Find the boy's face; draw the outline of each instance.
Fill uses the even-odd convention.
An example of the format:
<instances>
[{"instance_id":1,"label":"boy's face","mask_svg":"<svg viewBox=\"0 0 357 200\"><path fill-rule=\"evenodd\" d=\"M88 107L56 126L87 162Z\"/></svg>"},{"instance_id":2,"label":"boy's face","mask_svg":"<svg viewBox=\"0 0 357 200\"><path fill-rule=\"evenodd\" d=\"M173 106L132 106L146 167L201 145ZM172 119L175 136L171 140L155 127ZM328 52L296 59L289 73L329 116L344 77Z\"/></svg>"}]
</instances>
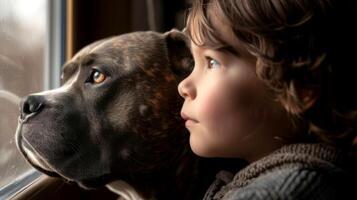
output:
<instances>
[{"instance_id":1,"label":"boy's face","mask_svg":"<svg viewBox=\"0 0 357 200\"><path fill-rule=\"evenodd\" d=\"M186 126L190 133L190 144L193 151L198 155L206 157L239 157L247 160L252 161L274 150L282 145L283 141L275 139L289 133L289 126L285 112L280 104L275 101L271 93L257 77L255 72L256 58L247 52L233 36L229 37L223 35L221 37L234 47L235 53L221 49L215 50L198 46L191 42L192 51L195 62L195 66L193 72L184 80L180 83L178 88L181 96L186 98L182 108L182 116L186 121Z\"/></svg>"}]
</instances>

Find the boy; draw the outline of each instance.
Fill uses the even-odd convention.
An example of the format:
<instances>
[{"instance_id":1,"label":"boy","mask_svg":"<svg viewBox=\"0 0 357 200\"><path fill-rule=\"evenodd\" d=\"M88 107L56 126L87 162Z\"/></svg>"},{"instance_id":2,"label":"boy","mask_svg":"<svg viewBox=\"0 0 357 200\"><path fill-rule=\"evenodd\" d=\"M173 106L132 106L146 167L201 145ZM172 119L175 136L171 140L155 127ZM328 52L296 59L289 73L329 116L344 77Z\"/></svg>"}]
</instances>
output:
<instances>
[{"instance_id":1,"label":"boy","mask_svg":"<svg viewBox=\"0 0 357 200\"><path fill-rule=\"evenodd\" d=\"M181 115L186 121L186 126L190 133L190 146L197 155L205 157L235 157L245 159L250 164L234 176L233 180L222 187L218 180L207 191L205 199L264 199L349 198L352 193L347 181L350 176L350 155L356 134L357 116L357 104L356 91L345 91L356 86L353 57L355 52L346 51L349 46L356 47L356 32L351 28L356 8L354 1L320 0L195 0L188 18L187 30L191 40L191 48L195 63L194 71L179 84L179 93L185 100Z\"/></svg>"}]
</instances>

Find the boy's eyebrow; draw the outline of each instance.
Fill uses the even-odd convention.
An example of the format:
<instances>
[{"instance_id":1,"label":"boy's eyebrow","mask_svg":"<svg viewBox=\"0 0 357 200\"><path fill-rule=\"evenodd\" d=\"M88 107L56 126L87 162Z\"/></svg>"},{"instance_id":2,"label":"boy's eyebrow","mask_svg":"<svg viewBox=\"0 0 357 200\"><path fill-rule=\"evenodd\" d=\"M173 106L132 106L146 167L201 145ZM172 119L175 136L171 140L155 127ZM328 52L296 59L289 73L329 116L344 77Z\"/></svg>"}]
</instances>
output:
<instances>
[{"instance_id":1,"label":"boy's eyebrow","mask_svg":"<svg viewBox=\"0 0 357 200\"><path fill-rule=\"evenodd\" d=\"M229 45L225 45L225 46L218 47L218 48L214 50L219 51L232 54L236 56L240 56L242 54L240 53L236 50L236 49Z\"/></svg>"}]
</instances>

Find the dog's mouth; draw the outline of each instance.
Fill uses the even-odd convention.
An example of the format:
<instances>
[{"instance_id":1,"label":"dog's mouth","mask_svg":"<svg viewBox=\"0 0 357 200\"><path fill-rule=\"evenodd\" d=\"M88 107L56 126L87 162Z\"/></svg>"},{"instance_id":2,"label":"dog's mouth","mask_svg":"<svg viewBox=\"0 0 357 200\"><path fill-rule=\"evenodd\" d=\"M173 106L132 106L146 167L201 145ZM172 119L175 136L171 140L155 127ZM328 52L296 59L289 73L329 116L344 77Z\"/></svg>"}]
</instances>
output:
<instances>
[{"instance_id":1,"label":"dog's mouth","mask_svg":"<svg viewBox=\"0 0 357 200\"><path fill-rule=\"evenodd\" d=\"M67 165L63 166L61 164L57 165L51 164L54 162L50 162L49 159L55 159L52 157L46 157L39 152L26 138L23 134L25 129L22 128L28 124L32 124L27 120L30 118L19 117L17 131L16 129L16 134L15 138L17 147L20 152L30 165L39 171L49 176L55 177L59 177L63 178L67 181L76 182L85 188L96 188L105 185L108 181L112 179L112 175L108 174L97 176L80 178L73 176L72 171L69 175ZM63 162L66 163L66 161Z\"/></svg>"},{"instance_id":2,"label":"dog's mouth","mask_svg":"<svg viewBox=\"0 0 357 200\"><path fill-rule=\"evenodd\" d=\"M51 165L42 158L31 145L27 142L25 138L22 137L21 132L23 122L24 121L19 119L19 122L18 127L16 133L16 144L18 148L21 152L25 158L33 167L42 172L50 176L54 176L58 178L59 174L55 172L55 171Z\"/></svg>"}]
</instances>

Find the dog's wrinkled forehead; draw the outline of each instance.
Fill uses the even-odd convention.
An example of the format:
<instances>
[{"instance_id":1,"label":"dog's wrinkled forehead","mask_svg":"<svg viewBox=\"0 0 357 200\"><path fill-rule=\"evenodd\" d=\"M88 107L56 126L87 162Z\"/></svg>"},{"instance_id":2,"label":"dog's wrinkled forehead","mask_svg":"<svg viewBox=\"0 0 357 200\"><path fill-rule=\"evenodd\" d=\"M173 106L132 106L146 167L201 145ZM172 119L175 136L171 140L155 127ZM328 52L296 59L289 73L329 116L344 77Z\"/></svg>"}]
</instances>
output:
<instances>
[{"instance_id":1,"label":"dog's wrinkled forehead","mask_svg":"<svg viewBox=\"0 0 357 200\"><path fill-rule=\"evenodd\" d=\"M126 70L130 71L133 67L143 63L162 62L167 58L167 53L162 49L165 49L165 42L162 35L152 32L138 32L136 33L132 33L106 39L98 41L86 47L80 51L73 57L71 61L80 64L84 65L88 64L91 60L98 59L103 60L103 62L115 62L114 65L116 66L120 65L123 69L121 70ZM65 68L68 66L66 64Z\"/></svg>"},{"instance_id":2,"label":"dog's wrinkled forehead","mask_svg":"<svg viewBox=\"0 0 357 200\"><path fill-rule=\"evenodd\" d=\"M95 60L95 65L103 65L111 67L116 73L118 68L121 74L123 75L139 68L149 74L153 74L151 70L157 70L159 65L162 71L164 69L173 72L181 81L192 70L193 64L193 60L188 47L187 38L182 32L174 30L164 33L159 33L150 31L142 32L135 32L126 34L97 41L87 46L81 50L68 62L64 65L62 77L68 77L61 80L64 81L73 75L75 71L81 67L92 65Z\"/></svg>"}]
</instances>

